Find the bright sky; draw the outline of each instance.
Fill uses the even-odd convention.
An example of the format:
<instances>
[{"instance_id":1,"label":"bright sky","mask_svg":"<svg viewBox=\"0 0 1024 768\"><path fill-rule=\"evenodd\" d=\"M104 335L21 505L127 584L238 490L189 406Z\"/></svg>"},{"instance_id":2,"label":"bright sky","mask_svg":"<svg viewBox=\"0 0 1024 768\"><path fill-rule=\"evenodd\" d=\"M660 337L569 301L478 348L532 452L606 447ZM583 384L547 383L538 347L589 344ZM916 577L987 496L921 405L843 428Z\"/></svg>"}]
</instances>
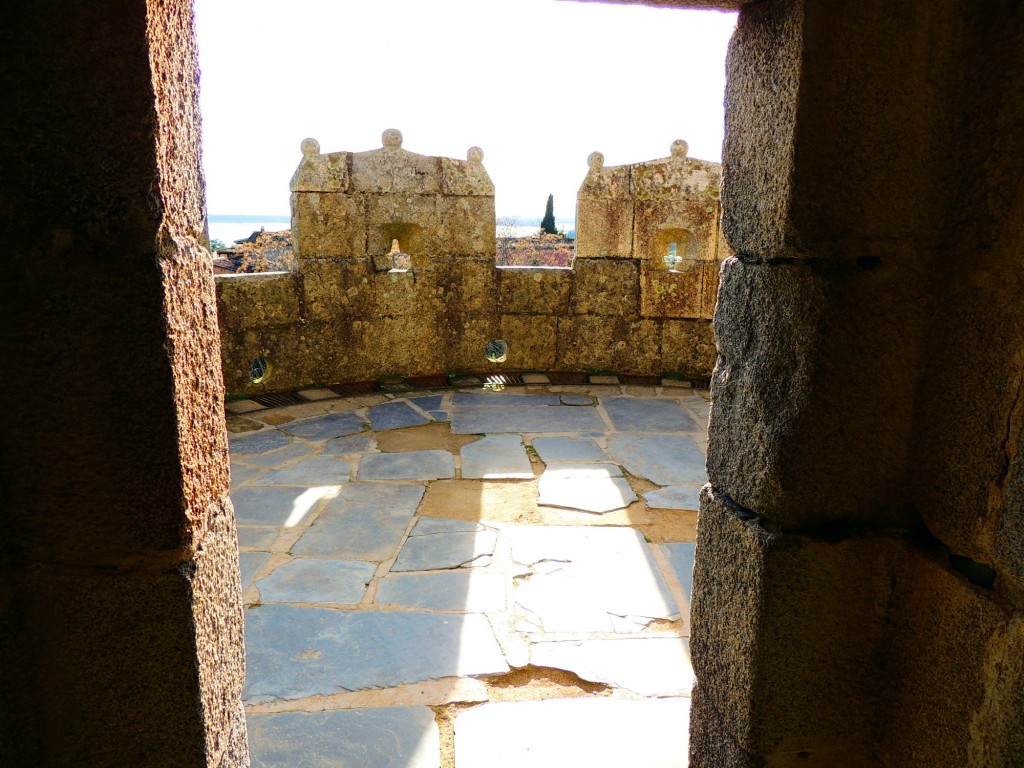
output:
<instances>
[{"instance_id":1,"label":"bright sky","mask_svg":"<svg viewBox=\"0 0 1024 768\"><path fill-rule=\"evenodd\" d=\"M586 156L599 149L609 166L668 156L673 139L687 139L692 157L719 161L723 134L724 58L736 16L724 13L547 0L195 0L201 72L201 101L208 209L211 214L289 215L288 182L301 157L299 145L304 137L318 138L323 152L379 149L382 130L395 126L404 133L404 148L422 154L464 158L470 145L484 148L484 163L496 186L497 214L540 218L548 193L554 193L556 218L574 219L575 194L587 171Z\"/></svg>"}]
</instances>

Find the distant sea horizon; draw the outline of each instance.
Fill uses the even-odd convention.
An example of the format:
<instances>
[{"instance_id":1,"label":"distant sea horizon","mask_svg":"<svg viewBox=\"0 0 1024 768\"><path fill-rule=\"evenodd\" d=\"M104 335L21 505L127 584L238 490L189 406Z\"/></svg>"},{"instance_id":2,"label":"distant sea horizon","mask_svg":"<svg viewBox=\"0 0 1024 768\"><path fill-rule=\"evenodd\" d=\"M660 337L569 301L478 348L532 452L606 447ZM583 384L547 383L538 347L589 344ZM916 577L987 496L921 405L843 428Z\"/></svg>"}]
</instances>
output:
<instances>
[{"instance_id":1,"label":"distant sea horizon","mask_svg":"<svg viewBox=\"0 0 1024 768\"><path fill-rule=\"evenodd\" d=\"M249 237L252 233L260 230L277 231L289 229L291 220L289 215L218 214L208 214L210 240L219 240L229 246L235 242ZM540 224L540 218L498 217L516 219L514 233L515 237L527 237L536 233ZM556 217L556 226L561 230L569 232L575 229L575 219L560 219Z\"/></svg>"}]
</instances>

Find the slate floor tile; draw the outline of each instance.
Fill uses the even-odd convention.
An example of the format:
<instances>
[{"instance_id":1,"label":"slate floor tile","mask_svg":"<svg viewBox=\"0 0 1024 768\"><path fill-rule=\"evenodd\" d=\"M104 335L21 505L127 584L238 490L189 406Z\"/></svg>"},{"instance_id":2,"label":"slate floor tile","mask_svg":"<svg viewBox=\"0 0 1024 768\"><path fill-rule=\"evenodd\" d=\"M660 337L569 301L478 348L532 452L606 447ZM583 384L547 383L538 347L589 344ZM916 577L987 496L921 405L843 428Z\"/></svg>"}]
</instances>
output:
<instances>
[{"instance_id":1,"label":"slate floor tile","mask_svg":"<svg viewBox=\"0 0 1024 768\"><path fill-rule=\"evenodd\" d=\"M441 570L465 567L482 567L490 564L497 540L497 531L478 523L463 521L432 518L420 518L403 546L395 563L391 568L391 572Z\"/></svg>"},{"instance_id":2,"label":"slate floor tile","mask_svg":"<svg viewBox=\"0 0 1024 768\"><path fill-rule=\"evenodd\" d=\"M313 525L308 528L292 548L292 553L297 556L326 557L347 560L383 561L394 555L422 497L425 488L418 485L383 484L375 483L353 483L342 487L337 496L329 501Z\"/></svg>"},{"instance_id":3,"label":"slate floor tile","mask_svg":"<svg viewBox=\"0 0 1024 768\"><path fill-rule=\"evenodd\" d=\"M336 456L366 452L374 448L374 441L371 437L359 435L350 435L337 438L329 439L325 444L319 455L326 456Z\"/></svg>"},{"instance_id":4,"label":"slate floor tile","mask_svg":"<svg viewBox=\"0 0 1024 768\"><path fill-rule=\"evenodd\" d=\"M625 432L640 432L661 433L697 431L698 427L694 419L675 402L668 399L621 397L611 397L601 400L613 424L617 430Z\"/></svg>"},{"instance_id":5,"label":"slate floor tile","mask_svg":"<svg viewBox=\"0 0 1024 768\"><path fill-rule=\"evenodd\" d=\"M267 452L250 455L244 455L240 457L245 463L256 465L262 468L277 468L296 459L311 455L314 446L303 440L297 440L283 447Z\"/></svg>"},{"instance_id":6,"label":"slate floor tile","mask_svg":"<svg viewBox=\"0 0 1024 768\"><path fill-rule=\"evenodd\" d=\"M303 521L322 500L337 493L337 486L307 488L299 487L264 486L246 486L231 493L231 498L239 525L291 527Z\"/></svg>"},{"instance_id":7,"label":"slate floor tile","mask_svg":"<svg viewBox=\"0 0 1024 768\"><path fill-rule=\"evenodd\" d=\"M258 570L270 559L271 554L267 552L239 552L239 562L241 581L241 585L243 592L253 581L253 577Z\"/></svg>"},{"instance_id":8,"label":"slate floor tile","mask_svg":"<svg viewBox=\"0 0 1024 768\"><path fill-rule=\"evenodd\" d=\"M642 494L650 508L699 511L699 504L700 486L668 486L663 488L653 490Z\"/></svg>"},{"instance_id":9,"label":"slate floor tile","mask_svg":"<svg viewBox=\"0 0 1024 768\"><path fill-rule=\"evenodd\" d=\"M696 544L692 542L681 542L679 543L664 543L659 545L665 554L681 586L688 601L692 600L692 585L695 548Z\"/></svg>"},{"instance_id":10,"label":"slate floor tile","mask_svg":"<svg viewBox=\"0 0 1024 768\"><path fill-rule=\"evenodd\" d=\"M460 407L469 406L479 406L505 408L512 408L554 406L558 405L559 400L557 395L542 395L508 394L481 392L456 392L451 399L452 405Z\"/></svg>"},{"instance_id":11,"label":"slate floor tile","mask_svg":"<svg viewBox=\"0 0 1024 768\"><path fill-rule=\"evenodd\" d=\"M237 528L237 536L239 547L253 549L268 549L277 537L278 533L278 529L273 527L265 526L245 526L239 525Z\"/></svg>"},{"instance_id":12,"label":"slate floor tile","mask_svg":"<svg viewBox=\"0 0 1024 768\"><path fill-rule=\"evenodd\" d=\"M232 463L230 469L231 487L236 488L251 480L262 472L262 469L248 466L236 463Z\"/></svg>"},{"instance_id":13,"label":"slate floor tile","mask_svg":"<svg viewBox=\"0 0 1024 768\"><path fill-rule=\"evenodd\" d=\"M433 711L426 707L381 707L383 708L265 714L250 714L247 719L252 768L278 768L305 766L315 768L437 768L440 750L438 729Z\"/></svg>"},{"instance_id":14,"label":"slate floor tile","mask_svg":"<svg viewBox=\"0 0 1024 768\"><path fill-rule=\"evenodd\" d=\"M595 461L607 461L608 457L592 439L564 437L540 437L534 439L532 445L542 460L547 464L555 462Z\"/></svg>"},{"instance_id":15,"label":"slate floor tile","mask_svg":"<svg viewBox=\"0 0 1024 768\"><path fill-rule=\"evenodd\" d=\"M503 609L506 603L506 589L504 574L475 570L434 573L390 573L379 582L375 602L382 605L394 605L431 610L478 612L488 612Z\"/></svg>"},{"instance_id":16,"label":"slate floor tile","mask_svg":"<svg viewBox=\"0 0 1024 768\"><path fill-rule=\"evenodd\" d=\"M549 464L539 479L538 487L539 493L538 503L542 505L568 508L597 513L603 513L623 508L637 500L637 496L616 465L605 463Z\"/></svg>"},{"instance_id":17,"label":"slate floor tile","mask_svg":"<svg viewBox=\"0 0 1024 768\"><path fill-rule=\"evenodd\" d=\"M454 477L454 461L451 454L443 450L426 450L395 453L367 454L363 456L360 462L357 475L360 480L416 480L423 481Z\"/></svg>"},{"instance_id":18,"label":"slate floor tile","mask_svg":"<svg viewBox=\"0 0 1024 768\"><path fill-rule=\"evenodd\" d=\"M391 687L444 677L504 673L509 669L485 617L479 614L443 614L406 611L347 611L276 604L247 609L245 635L247 678L243 698L248 703L334 694L339 692Z\"/></svg>"},{"instance_id":19,"label":"slate floor tile","mask_svg":"<svg viewBox=\"0 0 1024 768\"><path fill-rule=\"evenodd\" d=\"M229 439L229 453L240 455L247 454L257 454L280 448L289 444L291 440L287 435L275 429L272 429Z\"/></svg>"},{"instance_id":20,"label":"slate floor tile","mask_svg":"<svg viewBox=\"0 0 1024 768\"><path fill-rule=\"evenodd\" d=\"M356 604L361 599L376 569L375 564L367 562L303 558L296 558L279 566L268 576L255 582L264 603L283 602Z\"/></svg>"},{"instance_id":21,"label":"slate floor tile","mask_svg":"<svg viewBox=\"0 0 1024 768\"><path fill-rule=\"evenodd\" d=\"M346 462L334 457L316 457L300 461L291 466L266 472L262 477L255 481L254 485L281 485L310 487L314 486L335 485L349 482L350 468Z\"/></svg>"},{"instance_id":22,"label":"slate floor tile","mask_svg":"<svg viewBox=\"0 0 1024 768\"><path fill-rule=\"evenodd\" d=\"M317 441L340 437L359 432L364 428L365 423L362 418L351 412L340 412L292 422L282 425L280 429L296 437Z\"/></svg>"},{"instance_id":23,"label":"slate floor tile","mask_svg":"<svg viewBox=\"0 0 1024 768\"><path fill-rule=\"evenodd\" d=\"M470 479L530 479L534 477L532 466L520 436L503 434L504 435L489 435L477 441L462 447L460 452L462 460L462 477Z\"/></svg>"},{"instance_id":24,"label":"slate floor tile","mask_svg":"<svg viewBox=\"0 0 1024 768\"><path fill-rule=\"evenodd\" d=\"M368 414L372 430L383 430L401 428L429 423L429 419L419 412L412 408L403 400L398 400L374 406L369 409Z\"/></svg>"},{"instance_id":25,"label":"slate floor tile","mask_svg":"<svg viewBox=\"0 0 1024 768\"><path fill-rule=\"evenodd\" d=\"M605 431L605 425L596 409L567 406L523 407L512 405L465 405L453 409L451 419L451 429L454 434L535 433Z\"/></svg>"},{"instance_id":26,"label":"slate floor tile","mask_svg":"<svg viewBox=\"0 0 1024 768\"><path fill-rule=\"evenodd\" d=\"M424 396L409 398L409 401L415 404L416 406L425 411L436 411L440 409L442 401L442 395L433 395L431 396Z\"/></svg>"},{"instance_id":27,"label":"slate floor tile","mask_svg":"<svg viewBox=\"0 0 1024 768\"><path fill-rule=\"evenodd\" d=\"M632 474L649 480L663 486L689 484L702 485L707 482L705 467L705 457L690 436L658 435L612 434L608 440L608 454Z\"/></svg>"}]
</instances>

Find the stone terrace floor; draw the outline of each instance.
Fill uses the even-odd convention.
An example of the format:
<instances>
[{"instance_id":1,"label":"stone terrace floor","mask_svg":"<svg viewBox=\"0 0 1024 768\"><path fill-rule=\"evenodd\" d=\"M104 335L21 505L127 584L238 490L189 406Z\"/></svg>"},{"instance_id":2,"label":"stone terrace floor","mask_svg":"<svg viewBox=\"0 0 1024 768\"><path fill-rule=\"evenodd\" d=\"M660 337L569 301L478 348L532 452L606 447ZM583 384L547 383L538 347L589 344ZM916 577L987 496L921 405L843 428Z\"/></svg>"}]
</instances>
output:
<instances>
[{"instance_id":1,"label":"stone terrace floor","mask_svg":"<svg viewBox=\"0 0 1024 768\"><path fill-rule=\"evenodd\" d=\"M543 768L547 766L686 766L691 671L687 637L698 490L704 482L708 393L685 388L590 385L429 392L340 398L330 390L307 391L308 404L255 411L250 400L229 403L233 500L237 516L246 625L247 680L244 695L253 766L359 766L363 768Z\"/></svg>"}]
</instances>

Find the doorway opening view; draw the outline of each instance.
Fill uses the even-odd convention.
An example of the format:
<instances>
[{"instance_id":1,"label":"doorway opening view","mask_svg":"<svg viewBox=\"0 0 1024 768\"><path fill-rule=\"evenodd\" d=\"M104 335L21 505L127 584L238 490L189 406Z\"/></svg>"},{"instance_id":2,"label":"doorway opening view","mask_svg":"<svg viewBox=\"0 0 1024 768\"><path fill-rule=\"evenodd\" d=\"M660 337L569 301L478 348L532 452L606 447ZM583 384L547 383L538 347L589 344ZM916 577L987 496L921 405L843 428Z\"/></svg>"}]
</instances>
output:
<instances>
[{"instance_id":1,"label":"doorway opening view","mask_svg":"<svg viewBox=\"0 0 1024 768\"><path fill-rule=\"evenodd\" d=\"M418 768L531 765L685 765L693 674L689 656L689 608L699 492L703 484L718 267L729 252L719 229L724 51L735 20L730 14L551 2L365 4L197 3L210 235L215 254L231 460L246 626L246 719L253 766L348 765Z\"/></svg>"}]
</instances>

